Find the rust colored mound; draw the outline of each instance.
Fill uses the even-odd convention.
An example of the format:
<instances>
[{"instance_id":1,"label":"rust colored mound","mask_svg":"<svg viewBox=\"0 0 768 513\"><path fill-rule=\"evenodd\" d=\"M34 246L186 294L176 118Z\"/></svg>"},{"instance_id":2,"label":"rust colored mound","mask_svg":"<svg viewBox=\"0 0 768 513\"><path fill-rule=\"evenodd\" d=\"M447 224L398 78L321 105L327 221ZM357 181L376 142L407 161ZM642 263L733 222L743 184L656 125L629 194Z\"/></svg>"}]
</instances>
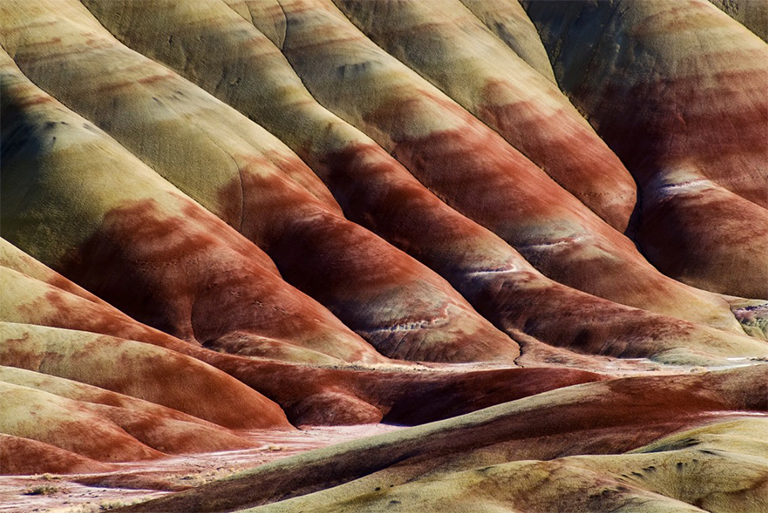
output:
<instances>
[{"instance_id":1,"label":"rust colored mound","mask_svg":"<svg viewBox=\"0 0 768 513\"><path fill-rule=\"evenodd\" d=\"M584 340L591 340L588 346L610 354L661 355L666 349L637 344L635 336L649 340L650 346L658 345L659 341L719 337L697 335L698 328L688 325L665 328L665 337L659 337L654 323L676 323L656 317L643 321L643 314L559 287L545 294L558 297L573 313L569 322L578 322L577 329L566 323L554 329L562 309L530 302L552 286L504 242L447 207L367 138L318 106L304 89L274 44L235 15L215 2L199 2L185 11L166 11L156 18L143 16L132 3L110 3L88 2L89 7L123 42L169 64L265 126L293 147L324 178L347 215L409 252L443 275L483 314L504 330L517 329L545 341L579 350ZM743 333L723 299L685 288L658 274L654 275L685 296L685 301L648 282L639 287L644 290L652 289L660 309ZM196 56L205 54L206 41L232 48L228 79L237 85L223 89L215 86L221 81L220 70L210 68ZM174 39L199 50L190 53L184 60L153 40L163 26L173 27ZM604 283L621 295L640 293L624 280L606 278L613 274L606 271ZM114 25L112 16L119 12L124 16L137 16L130 29L124 24ZM287 118L301 117L306 123L295 125L274 114L288 111ZM584 274L580 280L597 282L597 274ZM218 21L205 24L192 23L196 18ZM635 354L624 350L629 346L638 345ZM237 38L228 30L237 26ZM688 362L699 361L700 356L691 356ZM504 303L519 296L513 304ZM286 87L292 94L282 94ZM645 262L635 253L635 260ZM277 102L281 109L270 107ZM491 296L494 300L476 299Z\"/></svg>"},{"instance_id":2,"label":"rust colored mound","mask_svg":"<svg viewBox=\"0 0 768 513\"><path fill-rule=\"evenodd\" d=\"M28 438L59 447L98 461L133 461L163 457L163 453L143 443L129 433L120 425L89 404L83 403L25 387L0 382L0 406L5 414L0 419L0 432L24 438Z\"/></svg>"},{"instance_id":3,"label":"rust colored mound","mask_svg":"<svg viewBox=\"0 0 768 513\"><path fill-rule=\"evenodd\" d=\"M342 424L356 424L382 421L408 425L414 425L455 416L481 408L569 385L606 379L599 374L573 369L554 368L466 370L456 369L435 370L399 368L357 369L300 367L280 362L260 362L255 364L210 356L210 362L260 391L280 404L293 424L328 424L343 418Z\"/></svg>"},{"instance_id":4,"label":"rust colored mound","mask_svg":"<svg viewBox=\"0 0 768 513\"><path fill-rule=\"evenodd\" d=\"M636 183L623 165L552 82L540 75L498 39L458 0L443 0L439 4L414 1L382 2L363 0L336 0L336 5L368 36L386 51L417 72L494 130L615 229L622 232L627 228L636 200Z\"/></svg>"},{"instance_id":5,"label":"rust colored mound","mask_svg":"<svg viewBox=\"0 0 768 513\"><path fill-rule=\"evenodd\" d=\"M672 4L661 1L633 2L600 2L592 6L582 3L556 2L532 2L526 9L542 34L543 41L553 55L561 84L636 178L642 194L638 216L638 240L651 262L670 276L710 290L761 299L768 298L768 257L763 249L768 239L768 167L768 95L768 45L704 0L686 0ZM707 189L707 198L696 197L700 190ZM627 42L619 46L612 43L619 38ZM668 245L670 239L689 242ZM564 49L554 57L555 47ZM724 271L729 260L735 265ZM664 197L664 206L654 199Z\"/></svg>"},{"instance_id":6,"label":"rust colored mound","mask_svg":"<svg viewBox=\"0 0 768 513\"><path fill-rule=\"evenodd\" d=\"M246 333L253 355L272 356L272 346L296 348L295 354L305 361L312 361L312 351L346 361L381 362L387 360L318 304L289 286L273 274L265 272L253 259L225 244L219 244L213 235L227 226L205 226L203 209L190 208L174 219L165 219L156 200L147 200L128 206L116 208L107 214L99 231L61 265L67 276L89 288L138 320L178 337L215 345L217 340L235 333ZM154 265L136 267L134 262L145 252ZM143 294L125 294L138 285ZM170 277L171 269L178 275L175 280ZM172 268L162 262L174 262ZM185 264L193 268L185 271Z\"/></svg>"},{"instance_id":7,"label":"rust colored mound","mask_svg":"<svg viewBox=\"0 0 768 513\"><path fill-rule=\"evenodd\" d=\"M183 422L199 426L200 431L195 442L201 446L210 444L210 448L204 449L209 451L222 450L226 448L242 448L251 446L246 441L220 426L204 420L158 404L80 382L22 368L5 366L0 366L0 381L43 391L78 401L117 407L127 410L134 411L141 415L146 414L165 418L169 420Z\"/></svg>"},{"instance_id":8,"label":"rust colored mound","mask_svg":"<svg viewBox=\"0 0 768 513\"><path fill-rule=\"evenodd\" d=\"M123 511L231 511L279 501L347 483L376 473L376 487L400 484L425 475L531 459L544 459L581 454L617 454L641 447L678 430L705 425L724 413L738 417L738 412L768 412L768 364L705 374L624 378L566 388L497 406L464 416L411 429L342 444L269 464L224 481L215 482L196 489L128 508ZM761 383L750 390L746 383Z\"/></svg>"},{"instance_id":9,"label":"rust colored mound","mask_svg":"<svg viewBox=\"0 0 768 513\"><path fill-rule=\"evenodd\" d=\"M500 403L511 401L567 386L601 380L609 378L597 374L573 369L539 368L530 369L496 370L469 372L463 375L442 377L438 375L426 376L421 379L408 380L402 379L400 384L393 378L388 387L398 392L389 412L384 418L386 422L409 425L416 425L461 415ZM418 391L409 393L402 389L416 385Z\"/></svg>"},{"instance_id":10,"label":"rust colored mound","mask_svg":"<svg viewBox=\"0 0 768 513\"><path fill-rule=\"evenodd\" d=\"M292 25L281 49L312 95L330 110L368 134L405 166L416 178L450 205L500 236L516 248L543 273L562 283L621 303L699 322L713 322L698 309L684 314L682 305L701 304L709 313L716 309L706 294L684 287L660 274L636 250L632 243L615 231L492 130L424 80L371 42L332 6L316 0L280 3ZM731 318L717 326L736 328Z\"/></svg>"},{"instance_id":11,"label":"rust colored mound","mask_svg":"<svg viewBox=\"0 0 768 513\"><path fill-rule=\"evenodd\" d=\"M316 299L386 356L403 359L464 362L480 360L504 360L511 363L519 353L516 344L482 318L439 276L363 228L343 218L333 198L314 173L272 135L164 67L122 46L77 2L34 1L40 13L32 18L27 10L10 13L9 26L26 26L25 38L15 45L14 60L34 82L106 131L151 167L266 251L287 281ZM231 335L206 341L213 347L247 355L276 354L280 349L259 352L241 330L234 345ZM113 75L102 72L118 61L125 69ZM258 348L271 347L267 340L259 342ZM50 47L61 48L52 59ZM285 359L300 359L287 353Z\"/></svg>"},{"instance_id":12,"label":"rust colored mound","mask_svg":"<svg viewBox=\"0 0 768 513\"><path fill-rule=\"evenodd\" d=\"M93 460L48 444L29 439L4 434L0 434L0 474L12 475L46 473L79 473L102 472L113 470L113 466Z\"/></svg>"},{"instance_id":13,"label":"rust colored mound","mask_svg":"<svg viewBox=\"0 0 768 513\"><path fill-rule=\"evenodd\" d=\"M252 443L216 426L205 426L198 423L175 419L162 413L142 411L134 407L128 408L74 400L35 389L2 382L0 386L0 398L5 416L0 424L3 433L36 440L100 461L133 461L158 458L168 454L240 449L252 447Z\"/></svg>"},{"instance_id":14,"label":"rust colored mound","mask_svg":"<svg viewBox=\"0 0 768 513\"><path fill-rule=\"evenodd\" d=\"M343 359L380 362L386 360L324 308L280 279L274 265L264 253L198 204L184 196L102 132L35 87L3 53L2 81L3 95L3 139L13 142L5 145L3 156L3 236L134 318L182 338L208 342L235 330L252 333L255 345L264 340L305 347ZM41 211L47 212L48 223L36 223Z\"/></svg>"},{"instance_id":15,"label":"rust colored mound","mask_svg":"<svg viewBox=\"0 0 768 513\"><path fill-rule=\"evenodd\" d=\"M687 169L682 169L677 173L668 173L659 185L654 184L644 189L642 199L643 211L637 237L645 255L669 275L703 289L750 298L768 298L768 259L765 255L765 249L768 245L768 211ZM715 230L711 224L715 219L718 224Z\"/></svg>"},{"instance_id":16,"label":"rust colored mound","mask_svg":"<svg viewBox=\"0 0 768 513\"><path fill-rule=\"evenodd\" d=\"M250 429L273 427L288 427L282 411L273 403L236 380L205 364L187 356L152 345L89 333L12 323L2 323L2 345L0 349L0 364L18 367L82 382L169 407L229 428Z\"/></svg>"},{"instance_id":17,"label":"rust colored mound","mask_svg":"<svg viewBox=\"0 0 768 513\"><path fill-rule=\"evenodd\" d=\"M182 352L187 348L196 345L181 340L137 322L123 313L105 303L97 304L59 288L42 282L8 268L0 266L0 278L7 301L0 303L0 321L46 326L98 333L136 341L146 342L166 348Z\"/></svg>"},{"instance_id":18,"label":"rust colored mound","mask_svg":"<svg viewBox=\"0 0 768 513\"><path fill-rule=\"evenodd\" d=\"M64 328L68 330L49 330L60 336L85 340L100 340L94 335L67 331L78 330L107 335L143 341L201 360L221 370L277 402L285 411L293 424L328 424L340 419L352 424L378 422L385 416L407 425L439 419L557 387L598 379L599 375L574 369L511 369L480 371L456 369L448 371L406 367L357 369L315 367L219 353L184 342L133 321L111 308L95 304L7 269L2 275L4 288L13 301L3 305L17 305L7 312L0 310L3 320ZM525 363L536 365L548 359L554 362L584 365L598 369L602 363L560 350L541 350L543 345L523 336L518 336L526 348ZM309 405L324 404L322 411L315 411ZM423 409L414 410L412 404L423 404ZM233 408L222 402L226 412L232 412ZM342 400L327 402L328 395ZM34 368L34 361L29 361L24 367ZM19 342L18 346L22 351L26 344Z\"/></svg>"},{"instance_id":19,"label":"rust colored mound","mask_svg":"<svg viewBox=\"0 0 768 513\"><path fill-rule=\"evenodd\" d=\"M64 277L41 263L14 246L4 239L0 237L0 266L9 268L20 273L91 301L103 305L108 305L104 301Z\"/></svg>"},{"instance_id":20,"label":"rust colored mound","mask_svg":"<svg viewBox=\"0 0 768 513\"><path fill-rule=\"evenodd\" d=\"M171 409L148 402L62 378L51 377L41 373L10 367L0 366L0 382L41 391L84 404L95 413L112 421L138 440L167 454L218 451L251 448L254 444L221 427ZM37 416L37 411L31 408L31 415ZM44 423L48 421L44 417L39 420Z\"/></svg>"}]
</instances>

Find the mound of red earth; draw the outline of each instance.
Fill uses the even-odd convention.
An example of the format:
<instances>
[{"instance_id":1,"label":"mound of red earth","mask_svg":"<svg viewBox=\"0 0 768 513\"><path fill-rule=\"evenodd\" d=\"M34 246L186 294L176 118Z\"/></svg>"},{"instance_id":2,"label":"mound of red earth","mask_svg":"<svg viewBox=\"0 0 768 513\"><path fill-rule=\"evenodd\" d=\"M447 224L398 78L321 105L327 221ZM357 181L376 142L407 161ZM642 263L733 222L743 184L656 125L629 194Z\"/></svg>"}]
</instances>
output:
<instances>
[{"instance_id":1,"label":"mound of red earth","mask_svg":"<svg viewBox=\"0 0 768 513\"><path fill-rule=\"evenodd\" d=\"M0 3L1 168L0 211L0 474L89 474L72 482L182 489L160 478L121 473L126 462L160 462L195 453L259 450L260 440L302 436L296 428L381 423L413 427L281 459L238 475L131 507L134 511L468 511L756 511L768 509L768 403L768 185L768 45L759 29L766 10L749 2L438 0L6 0Z\"/></svg>"},{"instance_id":2,"label":"mound of red earth","mask_svg":"<svg viewBox=\"0 0 768 513\"><path fill-rule=\"evenodd\" d=\"M577 2L531 2L528 11L554 56L554 46L561 49L553 62L563 87L634 176L638 183L637 242L649 260L665 274L708 290L753 298L765 298L768 293L768 254L763 250L768 242L768 147L765 143L768 135L768 46L746 28L728 21L727 16L705 2L689 0L673 3L652 0L645 2L600 2L593 6ZM563 25L563 18L585 20L577 25ZM615 45L616 37L622 37L627 44Z\"/></svg>"}]
</instances>

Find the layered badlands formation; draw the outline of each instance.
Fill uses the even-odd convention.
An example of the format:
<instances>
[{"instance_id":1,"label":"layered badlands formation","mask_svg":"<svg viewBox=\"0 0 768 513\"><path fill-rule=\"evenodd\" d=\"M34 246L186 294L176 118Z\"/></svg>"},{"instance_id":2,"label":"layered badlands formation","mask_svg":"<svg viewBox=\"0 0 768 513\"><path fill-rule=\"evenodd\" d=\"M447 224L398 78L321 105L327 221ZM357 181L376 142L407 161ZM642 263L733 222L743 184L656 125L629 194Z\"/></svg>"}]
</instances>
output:
<instances>
[{"instance_id":1,"label":"layered badlands formation","mask_svg":"<svg viewBox=\"0 0 768 513\"><path fill-rule=\"evenodd\" d=\"M134 511L600 511L762 511L768 503L768 294L768 45L758 37L764 9L755 2L662 1L540 2L453 0L3 0L0 4L0 84L2 147L0 270L0 474L109 474L114 484L126 462L163 461L175 454L257 450L261 440L302 436L296 428L382 423L411 427L282 459L232 477L128 508ZM175 489L146 479L143 488Z\"/></svg>"}]
</instances>

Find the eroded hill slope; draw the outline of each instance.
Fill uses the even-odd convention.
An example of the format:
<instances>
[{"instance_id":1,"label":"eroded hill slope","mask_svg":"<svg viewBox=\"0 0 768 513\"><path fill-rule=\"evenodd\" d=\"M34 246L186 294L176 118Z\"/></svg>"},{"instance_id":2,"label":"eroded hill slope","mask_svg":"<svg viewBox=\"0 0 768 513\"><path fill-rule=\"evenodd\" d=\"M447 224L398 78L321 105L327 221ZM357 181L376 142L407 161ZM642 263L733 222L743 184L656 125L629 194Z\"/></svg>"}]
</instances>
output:
<instances>
[{"instance_id":1,"label":"eroded hill slope","mask_svg":"<svg viewBox=\"0 0 768 513\"><path fill-rule=\"evenodd\" d=\"M77 482L127 484L124 462L155 462L192 453L259 450L259 438L301 437L305 426L385 423L412 427L287 458L230 478L129 508L133 511L465 511L470 507L490 511L758 511L768 508L766 435L768 334L768 44L754 34L765 12L751 3L635 1L397 0L3 0L0 4L1 199L0 204L0 474L93 472ZM131 485L179 490L161 479L138 479Z\"/></svg>"}]
</instances>

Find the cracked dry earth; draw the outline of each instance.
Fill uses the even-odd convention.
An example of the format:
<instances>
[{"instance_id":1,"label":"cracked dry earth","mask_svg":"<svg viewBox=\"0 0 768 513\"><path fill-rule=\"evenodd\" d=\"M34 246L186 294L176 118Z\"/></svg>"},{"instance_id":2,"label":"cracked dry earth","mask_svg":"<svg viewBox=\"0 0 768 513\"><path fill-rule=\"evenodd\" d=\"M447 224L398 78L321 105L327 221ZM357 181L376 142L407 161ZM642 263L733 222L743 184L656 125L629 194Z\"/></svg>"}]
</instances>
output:
<instances>
[{"instance_id":1,"label":"cracked dry earth","mask_svg":"<svg viewBox=\"0 0 768 513\"><path fill-rule=\"evenodd\" d=\"M0 0L0 236L0 511L289 512L768 512L768 89L767 4L761 0L574 0Z\"/></svg>"}]
</instances>

